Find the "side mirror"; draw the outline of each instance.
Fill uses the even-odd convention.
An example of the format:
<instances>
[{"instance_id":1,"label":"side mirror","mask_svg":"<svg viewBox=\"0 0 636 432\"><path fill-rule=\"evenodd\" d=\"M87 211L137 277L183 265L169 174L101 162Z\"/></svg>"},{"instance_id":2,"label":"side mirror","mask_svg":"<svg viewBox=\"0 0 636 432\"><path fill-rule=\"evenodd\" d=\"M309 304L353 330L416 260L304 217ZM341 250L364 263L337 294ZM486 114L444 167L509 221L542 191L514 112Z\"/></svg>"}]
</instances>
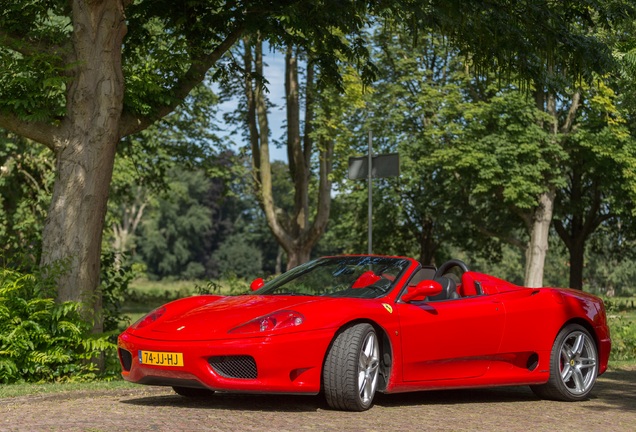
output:
<instances>
[{"instance_id":1,"label":"side mirror","mask_svg":"<svg viewBox=\"0 0 636 432\"><path fill-rule=\"evenodd\" d=\"M363 288L369 286L382 279L382 277L374 274L376 273L370 270L361 274L352 285L351 288L357 289L358 288Z\"/></svg>"},{"instance_id":2,"label":"side mirror","mask_svg":"<svg viewBox=\"0 0 636 432\"><path fill-rule=\"evenodd\" d=\"M400 298L406 303L414 301L420 301L424 300L428 297L437 295L441 293L443 288L441 284L433 280L423 280L415 286L408 287L407 292Z\"/></svg>"},{"instance_id":3,"label":"side mirror","mask_svg":"<svg viewBox=\"0 0 636 432\"><path fill-rule=\"evenodd\" d=\"M263 279L264 278L257 278L251 282L250 287L251 291L255 291L261 288L265 283Z\"/></svg>"}]
</instances>

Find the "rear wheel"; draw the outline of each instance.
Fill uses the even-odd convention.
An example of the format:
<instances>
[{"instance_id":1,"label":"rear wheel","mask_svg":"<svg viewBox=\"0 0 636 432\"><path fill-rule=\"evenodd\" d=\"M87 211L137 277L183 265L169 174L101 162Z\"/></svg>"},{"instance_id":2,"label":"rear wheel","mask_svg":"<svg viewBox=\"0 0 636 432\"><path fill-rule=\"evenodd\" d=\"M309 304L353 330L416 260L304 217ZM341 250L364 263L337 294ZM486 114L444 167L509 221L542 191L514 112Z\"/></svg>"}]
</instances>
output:
<instances>
[{"instance_id":1,"label":"rear wheel","mask_svg":"<svg viewBox=\"0 0 636 432\"><path fill-rule=\"evenodd\" d=\"M550 367L550 379L546 384L537 386L530 386L534 393L541 398L564 401L577 401L585 399L595 384L598 372L598 355L594 339L585 328L577 324L569 324L560 331L555 341L551 352Z\"/></svg>"},{"instance_id":2,"label":"rear wheel","mask_svg":"<svg viewBox=\"0 0 636 432\"><path fill-rule=\"evenodd\" d=\"M173 390L178 394L185 397L200 398L211 396L215 391L207 389L199 388L194 388L186 387L172 386Z\"/></svg>"},{"instance_id":3,"label":"rear wheel","mask_svg":"<svg viewBox=\"0 0 636 432\"><path fill-rule=\"evenodd\" d=\"M364 323L351 326L337 335L327 355L323 372L324 391L326 400L329 406L335 409L354 411L364 411L371 406L377 388L380 362L380 354L378 337L372 325Z\"/></svg>"}]
</instances>

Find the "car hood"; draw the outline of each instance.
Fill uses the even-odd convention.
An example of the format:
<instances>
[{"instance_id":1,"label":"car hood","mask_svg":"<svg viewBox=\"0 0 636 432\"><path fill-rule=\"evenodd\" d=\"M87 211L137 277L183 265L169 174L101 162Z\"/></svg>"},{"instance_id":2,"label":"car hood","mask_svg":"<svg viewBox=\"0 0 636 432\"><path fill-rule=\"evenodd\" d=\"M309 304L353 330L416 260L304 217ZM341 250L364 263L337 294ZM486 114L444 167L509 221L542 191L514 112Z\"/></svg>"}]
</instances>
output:
<instances>
[{"instance_id":1,"label":"car hood","mask_svg":"<svg viewBox=\"0 0 636 432\"><path fill-rule=\"evenodd\" d=\"M178 314L170 314L170 304L165 317L145 328L132 332L136 335L148 339L190 341L195 341L238 337L227 333L231 330L252 320L280 310L292 309L302 313L310 304L330 302L333 298L301 296L272 296L246 295L246 296L212 297L209 303L201 305L200 302L194 307ZM258 333L252 336L266 336ZM246 337L243 333L240 337Z\"/></svg>"}]
</instances>

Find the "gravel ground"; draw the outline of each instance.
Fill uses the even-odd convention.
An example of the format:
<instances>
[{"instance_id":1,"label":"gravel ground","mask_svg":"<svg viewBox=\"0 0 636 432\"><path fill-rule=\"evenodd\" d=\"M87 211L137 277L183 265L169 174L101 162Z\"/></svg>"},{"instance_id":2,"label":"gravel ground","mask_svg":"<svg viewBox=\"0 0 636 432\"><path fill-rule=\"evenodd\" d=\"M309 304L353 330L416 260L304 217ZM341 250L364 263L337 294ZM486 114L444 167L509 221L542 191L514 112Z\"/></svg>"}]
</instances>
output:
<instances>
[{"instance_id":1,"label":"gravel ground","mask_svg":"<svg viewBox=\"0 0 636 432\"><path fill-rule=\"evenodd\" d=\"M130 389L86 392L82 391L0 399L0 431L271 431L539 431L636 432L636 370L608 372L600 378L589 400L576 403L541 401L526 387L473 390L423 392L393 395L377 395L375 405L367 412L354 413L329 410L321 397L222 394L218 393L205 400L194 400L175 395L169 388L135 386Z\"/></svg>"}]
</instances>

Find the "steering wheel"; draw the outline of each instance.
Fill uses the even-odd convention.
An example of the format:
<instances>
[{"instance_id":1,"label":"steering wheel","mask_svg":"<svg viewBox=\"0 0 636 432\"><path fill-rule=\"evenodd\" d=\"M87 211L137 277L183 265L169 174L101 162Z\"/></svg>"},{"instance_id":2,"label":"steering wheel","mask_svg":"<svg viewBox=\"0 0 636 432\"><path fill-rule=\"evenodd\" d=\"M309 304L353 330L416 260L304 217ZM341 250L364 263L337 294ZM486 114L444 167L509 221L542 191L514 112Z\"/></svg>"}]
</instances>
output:
<instances>
[{"instance_id":1,"label":"steering wheel","mask_svg":"<svg viewBox=\"0 0 636 432\"><path fill-rule=\"evenodd\" d=\"M456 259L452 259L443 263L436 271L434 275L434 279L438 278L442 276L448 272L451 268L458 267L461 269L462 273L469 271L468 267L463 261Z\"/></svg>"}]
</instances>

